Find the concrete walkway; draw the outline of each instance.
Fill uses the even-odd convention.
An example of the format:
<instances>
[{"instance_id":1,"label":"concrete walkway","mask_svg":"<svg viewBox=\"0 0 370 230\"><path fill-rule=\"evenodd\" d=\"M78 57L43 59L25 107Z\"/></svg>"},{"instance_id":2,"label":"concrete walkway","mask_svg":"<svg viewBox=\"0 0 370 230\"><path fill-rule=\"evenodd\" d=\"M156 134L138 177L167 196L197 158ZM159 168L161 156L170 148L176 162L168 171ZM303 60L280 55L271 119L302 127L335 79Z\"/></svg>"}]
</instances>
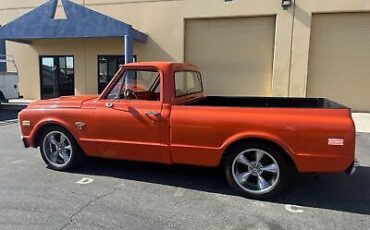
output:
<instances>
[{"instance_id":1,"label":"concrete walkway","mask_svg":"<svg viewBox=\"0 0 370 230\"><path fill-rule=\"evenodd\" d=\"M36 100L28 100L24 99L20 98L22 99L13 99L9 100L9 103L13 104L17 104L26 105Z\"/></svg>"},{"instance_id":2,"label":"concrete walkway","mask_svg":"<svg viewBox=\"0 0 370 230\"><path fill-rule=\"evenodd\" d=\"M370 133L370 113L353 113L352 116L355 123L356 131L356 132L369 133Z\"/></svg>"}]
</instances>

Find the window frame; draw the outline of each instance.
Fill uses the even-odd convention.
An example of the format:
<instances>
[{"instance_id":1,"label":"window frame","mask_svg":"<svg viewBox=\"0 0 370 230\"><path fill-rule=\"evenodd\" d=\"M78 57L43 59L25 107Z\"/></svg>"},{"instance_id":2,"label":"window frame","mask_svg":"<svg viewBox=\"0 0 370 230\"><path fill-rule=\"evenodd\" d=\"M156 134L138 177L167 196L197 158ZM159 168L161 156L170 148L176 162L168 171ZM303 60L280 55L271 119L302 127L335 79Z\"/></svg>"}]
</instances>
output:
<instances>
[{"instance_id":1,"label":"window frame","mask_svg":"<svg viewBox=\"0 0 370 230\"><path fill-rule=\"evenodd\" d=\"M43 99L52 99L53 97L52 98L44 97L43 92L43 83L44 85L42 70L43 72L42 65L43 58L53 58L53 59L57 58L58 60L58 64L56 67L59 71L60 72L60 67L59 58L68 58L68 57L73 59L73 90L73 95L69 95L72 96L76 95L76 79L75 56L72 54L68 54L64 55L39 55L39 70L40 88L40 98ZM59 72L57 78L61 77L60 76L60 74ZM56 98L60 97L60 95L57 97Z\"/></svg>"},{"instance_id":2,"label":"window frame","mask_svg":"<svg viewBox=\"0 0 370 230\"><path fill-rule=\"evenodd\" d=\"M144 100L140 99L130 100L124 98L120 98L116 99L117 101L136 102L163 102L163 75L161 71L157 69L149 68L126 68L118 72L119 76L115 76L113 82L110 83L113 83L107 86L110 88L107 88L103 91L101 95L100 100L114 100L112 99L108 99L109 94L111 93L114 88L119 82L123 77L126 78L126 76L124 77L127 71L132 71L139 72L137 71L152 72L157 72L159 76L159 93L160 95L159 100ZM123 83L119 90L121 91L124 84Z\"/></svg>"},{"instance_id":3,"label":"window frame","mask_svg":"<svg viewBox=\"0 0 370 230\"><path fill-rule=\"evenodd\" d=\"M191 95L196 94L203 93L204 91L203 81L201 72L192 70L176 70L173 75L174 89L173 94L174 92L174 97L175 99L185 97L187 97ZM197 76L201 77L200 78L201 90L196 92L194 92L187 94L179 96L176 95L176 73L178 73L179 72L188 72L197 73Z\"/></svg>"},{"instance_id":4,"label":"window frame","mask_svg":"<svg viewBox=\"0 0 370 230\"><path fill-rule=\"evenodd\" d=\"M120 70L120 65L126 64L124 63L118 63L118 61L121 57L124 61L125 59L125 55L113 54L106 54L108 55L103 54L99 54L98 56L97 54L97 90L98 94L103 92L106 87L108 86L109 82L113 79L115 75L112 76L112 77L107 84L103 89L102 88L100 93L99 91L99 87L100 81L99 83L100 71L100 59L102 58L106 58L110 59L111 58L115 58L117 62L116 68L118 69L114 72L116 73ZM137 59L137 55L133 55L133 61L134 63L138 61ZM109 70L108 68L107 71L109 74ZM108 67L109 68L109 64Z\"/></svg>"}]
</instances>

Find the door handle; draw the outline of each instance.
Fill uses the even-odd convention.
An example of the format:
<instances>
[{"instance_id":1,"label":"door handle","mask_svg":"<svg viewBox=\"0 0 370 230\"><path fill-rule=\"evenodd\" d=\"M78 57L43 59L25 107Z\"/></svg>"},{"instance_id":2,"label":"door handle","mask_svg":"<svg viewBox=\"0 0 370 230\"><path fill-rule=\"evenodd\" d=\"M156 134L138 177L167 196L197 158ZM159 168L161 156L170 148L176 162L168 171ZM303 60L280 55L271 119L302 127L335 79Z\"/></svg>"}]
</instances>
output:
<instances>
[{"instance_id":1,"label":"door handle","mask_svg":"<svg viewBox=\"0 0 370 230\"><path fill-rule=\"evenodd\" d=\"M160 112L151 111L147 111L145 114L145 115L150 116L156 116L156 117L160 116Z\"/></svg>"}]
</instances>

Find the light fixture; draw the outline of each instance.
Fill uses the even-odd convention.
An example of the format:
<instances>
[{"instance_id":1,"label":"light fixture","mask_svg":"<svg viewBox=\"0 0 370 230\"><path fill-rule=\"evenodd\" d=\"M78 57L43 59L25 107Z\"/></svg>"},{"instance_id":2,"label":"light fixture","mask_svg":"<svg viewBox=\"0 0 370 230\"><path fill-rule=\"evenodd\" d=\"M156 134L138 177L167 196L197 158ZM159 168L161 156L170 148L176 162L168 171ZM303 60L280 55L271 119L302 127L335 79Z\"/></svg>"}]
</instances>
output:
<instances>
[{"instance_id":1,"label":"light fixture","mask_svg":"<svg viewBox=\"0 0 370 230\"><path fill-rule=\"evenodd\" d=\"M282 8L285 9L286 9L292 5L292 0L282 0L281 5Z\"/></svg>"}]
</instances>

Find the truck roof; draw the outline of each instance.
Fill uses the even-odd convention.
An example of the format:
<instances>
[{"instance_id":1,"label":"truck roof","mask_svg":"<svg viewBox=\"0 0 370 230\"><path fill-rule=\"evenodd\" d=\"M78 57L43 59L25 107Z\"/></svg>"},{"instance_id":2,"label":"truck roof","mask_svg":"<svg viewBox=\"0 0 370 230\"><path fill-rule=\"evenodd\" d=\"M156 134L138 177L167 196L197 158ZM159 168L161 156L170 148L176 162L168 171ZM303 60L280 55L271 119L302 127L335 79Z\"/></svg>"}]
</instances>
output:
<instances>
[{"instance_id":1,"label":"truck roof","mask_svg":"<svg viewBox=\"0 0 370 230\"><path fill-rule=\"evenodd\" d=\"M123 67L151 67L159 69L171 69L175 71L186 70L200 72L199 68L196 66L192 64L184 63L168 62L162 61L156 62L140 62L132 63L121 65Z\"/></svg>"}]
</instances>

